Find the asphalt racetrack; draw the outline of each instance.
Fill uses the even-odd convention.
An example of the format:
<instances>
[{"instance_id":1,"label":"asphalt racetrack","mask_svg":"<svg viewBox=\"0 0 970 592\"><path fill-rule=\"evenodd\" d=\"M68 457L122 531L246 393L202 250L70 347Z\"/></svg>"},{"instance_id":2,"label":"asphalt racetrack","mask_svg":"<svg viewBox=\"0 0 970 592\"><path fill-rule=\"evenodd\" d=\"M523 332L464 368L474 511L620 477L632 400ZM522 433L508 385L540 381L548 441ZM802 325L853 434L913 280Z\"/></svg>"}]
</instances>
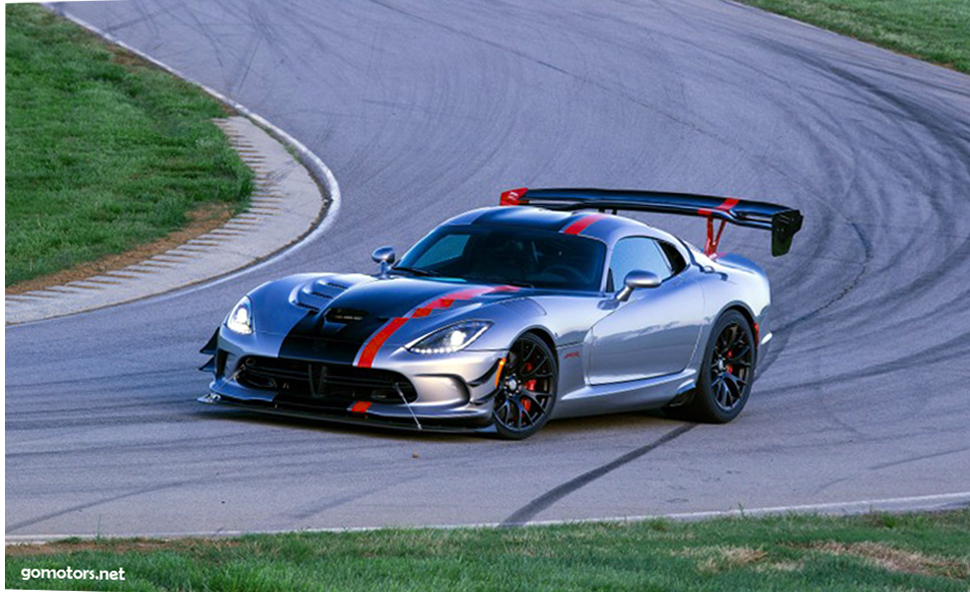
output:
<instances>
[{"instance_id":1,"label":"asphalt racetrack","mask_svg":"<svg viewBox=\"0 0 970 592\"><path fill-rule=\"evenodd\" d=\"M148 301L6 329L6 529L7 537L202 533L340 527L501 523L649 515L958 494L970 491L970 78L733 3L711 0L646 0L630 2L374 2L134 0L69 4L61 7L253 109L300 140L329 164L341 186L342 206L328 231L291 255L230 281ZM197 351L241 294L264 281L294 272L372 270L371 249L391 243L401 252L441 220L468 209L496 203L502 188L571 185L655 189L737 195L800 207L807 222L788 257L771 259L767 233L730 227L721 244L757 260L768 269L775 290L773 355L740 419L726 426L690 425L648 413L558 421L523 443L476 437L401 434L269 418L204 407L194 401L208 386ZM704 241L702 220L655 216L646 220L696 242Z\"/></svg>"}]
</instances>

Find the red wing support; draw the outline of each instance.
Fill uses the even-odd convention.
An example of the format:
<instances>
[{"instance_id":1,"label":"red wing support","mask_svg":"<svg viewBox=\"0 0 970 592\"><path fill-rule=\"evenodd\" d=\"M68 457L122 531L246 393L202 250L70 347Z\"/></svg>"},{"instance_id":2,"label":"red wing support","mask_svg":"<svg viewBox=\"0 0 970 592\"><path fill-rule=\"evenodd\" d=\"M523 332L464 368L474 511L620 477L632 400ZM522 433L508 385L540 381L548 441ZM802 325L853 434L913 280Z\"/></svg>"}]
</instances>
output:
<instances>
[{"instance_id":1,"label":"red wing support","mask_svg":"<svg viewBox=\"0 0 970 592\"><path fill-rule=\"evenodd\" d=\"M707 219L707 236L704 251L705 255L710 256L716 256L718 249L718 245L724 230L727 223L725 220L721 220L716 234L714 228L714 218L709 216Z\"/></svg>"},{"instance_id":2,"label":"red wing support","mask_svg":"<svg viewBox=\"0 0 970 592\"><path fill-rule=\"evenodd\" d=\"M710 209L699 208L698 214L707 217L707 237L704 250L704 253L709 256L716 256L718 252L718 245L728 220L722 218L716 234L714 231L714 220L713 215ZM740 201L734 198L726 198L722 203L713 209L729 213Z\"/></svg>"}]
</instances>

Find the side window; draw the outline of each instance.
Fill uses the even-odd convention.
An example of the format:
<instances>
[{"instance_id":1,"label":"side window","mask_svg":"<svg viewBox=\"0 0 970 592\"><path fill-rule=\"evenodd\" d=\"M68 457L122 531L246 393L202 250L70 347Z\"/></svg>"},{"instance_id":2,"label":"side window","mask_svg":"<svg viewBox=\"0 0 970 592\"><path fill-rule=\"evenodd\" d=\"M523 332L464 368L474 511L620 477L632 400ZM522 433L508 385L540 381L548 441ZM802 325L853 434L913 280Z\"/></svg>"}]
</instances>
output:
<instances>
[{"instance_id":1,"label":"side window","mask_svg":"<svg viewBox=\"0 0 970 592\"><path fill-rule=\"evenodd\" d=\"M620 240L614 248L610 264L609 276L607 290L612 291L620 289L628 273L635 270L648 271L654 273L663 280L672 275L672 269L656 240L643 237L631 237Z\"/></svg>"},{"instance_id":2,"label":"side window","mask_svg":"<svg viewBox=\"0 0 970 592\"><path fill-rule=\"evenodd\" d=\"M663 241L658 241L671 267L672 275L676 275L682 271L687 267L687 263L681 254L674 245Z\"/></svg>"}]
</instances>

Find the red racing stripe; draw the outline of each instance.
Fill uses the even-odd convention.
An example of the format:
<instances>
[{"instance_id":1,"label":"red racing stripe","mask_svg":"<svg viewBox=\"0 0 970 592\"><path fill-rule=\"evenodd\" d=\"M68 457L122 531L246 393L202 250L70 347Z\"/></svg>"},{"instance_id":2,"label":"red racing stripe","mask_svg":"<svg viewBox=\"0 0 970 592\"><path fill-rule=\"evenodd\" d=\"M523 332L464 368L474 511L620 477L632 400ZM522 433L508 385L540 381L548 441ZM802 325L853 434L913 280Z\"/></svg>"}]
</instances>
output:
<instances>
[{"instance_id":1,"label":"red racing stripe","mask_svg":"<svg viewBox=\"0 0 970 592\"><path fill-rule=\"evenodd\" d=\"M449 293L418 306L404 317L394 318L386 324L366 342L359 356L356 366L370 368L379 350L394 333L410 319L427 317L435 310L450 308L455 301L462 300L470 300L486 293L497 292L514 292L520 289L515 286L504 285L495 287L482 287L468 288Z\"/></svg>"},{"instance_id":2,"label":"red racing stripe","mask_svg":"<svg viewBox=\"0 0 970 592\"><path fill-rule=\"evenodd\" d=\"M567 234L577 235L589 226L606 217L604 214L591 214L582 216L581 218L573 222L562 231Z\"/></svg>"},{"instance_id":3,"label":"red racing stripe","mask_svg":"<svg viewBox=\"0 0 970 592\"><path fill-rule=\"evenodd\" d=\"M725 211L729 211L735 206L739 203L739 200L734 198L726 198L721 204L714 208L716 210ZM710 216L712 210L704 209L699 209L697 214L704 216Z\"/></svg>"},{"instance_id":4,"label":"red racing stripe","mask_svg":"<svg viewBox=\"0 0 970 592\"><path fill-rule=\"evenodd\" d=\"M379 349L387 340L394 333L403 325L407 322L408 318L402 318L398 317L393 319L386 324L374 335L370 339L365 345L360 354L357 366L366 368L370 368Z\"/></svg>"},{"instance_id":5,"label":"red racing stripe","mask_svg":"<svg viewBox=\"0 0 970 592\"><path fill-rule=\"evenodd\" d=\"M446 295L432 300L418 307L409 314L407 318L420 318L428 316L435 310L444 309L448 308L457 300L469 300L491 290L490 288L470 288L447 294Z\"/></svg>"}]
</instances>

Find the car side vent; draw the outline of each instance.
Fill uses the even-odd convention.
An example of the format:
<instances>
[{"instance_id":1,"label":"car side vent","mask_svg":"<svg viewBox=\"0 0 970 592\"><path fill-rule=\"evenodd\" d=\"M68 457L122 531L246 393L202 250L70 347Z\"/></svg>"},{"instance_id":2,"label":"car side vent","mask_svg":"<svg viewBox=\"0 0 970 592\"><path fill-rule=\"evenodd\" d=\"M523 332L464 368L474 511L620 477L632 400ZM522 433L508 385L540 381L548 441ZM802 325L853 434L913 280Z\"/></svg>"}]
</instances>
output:
<instances>
[{"instance_id":1,"label":"car side vent","mask_svg":"<svg viewBox=\"0 0 970 592\"><path fill-rule=\"evenodd\" d=\"M335 308L328 310L325 317L327 321L346 324L347 323L362 321L366 316L368 314L364 311L346 308Z\"/></svg>"}]
</instances>

